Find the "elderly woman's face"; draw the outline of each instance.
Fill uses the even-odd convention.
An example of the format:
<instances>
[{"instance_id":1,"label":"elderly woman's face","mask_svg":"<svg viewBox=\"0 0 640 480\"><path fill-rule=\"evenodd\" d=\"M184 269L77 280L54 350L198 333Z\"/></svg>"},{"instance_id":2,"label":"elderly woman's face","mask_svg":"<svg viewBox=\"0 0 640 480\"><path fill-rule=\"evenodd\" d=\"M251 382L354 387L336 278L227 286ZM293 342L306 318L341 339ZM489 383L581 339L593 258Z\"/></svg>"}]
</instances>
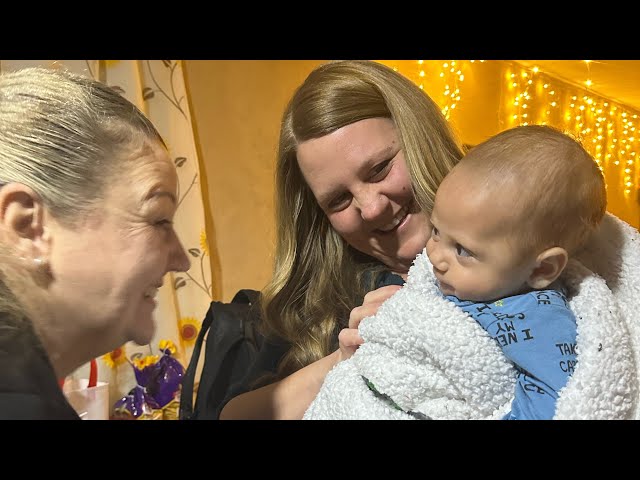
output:
<instances>
[{"instance_id":1,"label":"elderly woman's face","mask_svg":"<svg viewBox=\"0 0 640 480\"><path fill-rule=\"evenodd\" d=\"M427 216L420 212L414 201L409 174L393 122L384 118L373 118L359 121L341 128L326 136L301 143L297 151L298 162L302 173L320 206L326 214L333 228L354 248L378 259L398 273L406 273L417 255L425 246L430 234L430 225Z\"/></svg>"},{"instance_id":2,"label":"elderly woman's face","mask_svg":"<svg viewBox=\"0 0 640 480\"><path fill-rule=\"evenodd\" d=\"M53 244L50 261L54 280L51 286L55 301L69 317L69 321L84 322L85 328L104 335L110 345L117 346L131 340L139 344L149 343L155 331L153 312L156 305L154 298L167 272L188 270L190 263L174 231L172 222L177 206L177 178L174 165L163 148L154 144L121 165L121 169L109 183L103 204L77 228L71 231L58 225L53 232Z\"/></svg>"}]
</instances>

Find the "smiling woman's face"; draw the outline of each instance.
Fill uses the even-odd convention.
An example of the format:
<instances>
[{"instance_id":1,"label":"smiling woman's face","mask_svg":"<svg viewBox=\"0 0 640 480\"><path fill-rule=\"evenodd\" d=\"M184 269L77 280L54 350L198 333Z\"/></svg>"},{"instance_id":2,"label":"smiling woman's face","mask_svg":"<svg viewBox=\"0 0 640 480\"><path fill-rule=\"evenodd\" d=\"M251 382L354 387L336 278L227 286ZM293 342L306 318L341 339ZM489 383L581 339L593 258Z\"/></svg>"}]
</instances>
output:
<instances>
[{"instance_id":1,"label":"smiling woman's face","mask_svg":"<svg viewBox=\"0 0 640 480\"><path fill-rule=\"evenodd\" d=\"M122 169L109 184L104 200L95 212L73 229L68 229L51 219L52 247L50 260L53 279L51 287L52 305L58 316L66 315L71 325L101 334L112 349L130 340L140 344L147 344L155 332L153 313L156 303L154 297L168 271L186 271L191 264L174 231L172 221L177 205L176 197L177 179L175 168L165 149L158 144L143 148L137 155L122 163Z\"/></svg>"},{"instance_id":2,"label":"smiling woman's face","mask_svg":"<svg viewBox=\"0 0 640 480\"><path fill-rule=\"evenodd\" d=\"M393 122L386 118L372 118L359 121L341 128L326 136L302 142L298 147L297 156L301 172L319 204L335 230L352 247L381 261L393 271L406 274L416 256L425 246L430 233L429 217L418 210L414 200L409 174Z\"/></svg>"}]
</instances>

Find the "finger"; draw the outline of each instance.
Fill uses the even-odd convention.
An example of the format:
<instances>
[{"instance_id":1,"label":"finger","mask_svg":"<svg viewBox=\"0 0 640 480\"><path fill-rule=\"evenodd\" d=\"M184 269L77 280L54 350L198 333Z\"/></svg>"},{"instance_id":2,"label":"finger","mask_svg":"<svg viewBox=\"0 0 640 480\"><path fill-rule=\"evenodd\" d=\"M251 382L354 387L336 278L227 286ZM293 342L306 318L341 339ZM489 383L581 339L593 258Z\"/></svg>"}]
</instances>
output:
<instances>
[{"instance_id":1,"label":"finger","mask_svg":"<svg viewBox=\"0 0 640 480\"><path fill-rule=\"evenodd\" d=\"M361 345L364 341L359 334L357 329L345 328L340 331L338 338L341 348L350 348Z\"/></svg>"},{"instance_id":2,"label":"finger","mask_svg":"<svg viewBox=\"0 0 640 480\"><path fill-rule=\"evenodd\" d=\"M364 296L363 304L372 303L381 303L390 297L403 287L402 286L396 285L388 285L379 288L375 290L369 292Z\"/></svg>"},{"instance_id":3,"label":"finger","mask_svg":"<svg viewBox=\"0 0 640 480\"><path fill-rule=\"evenodd\" d=\"M352 356L363 342L364 342L355 329L343 329L339 334L339 343L340 361L346 360Z\"/></svg>"},{"instance_id":4,"label":"finger","mask_svg":"<svg viewBox=\"0 0 640 480\"><path fill-rule=\"evenodd\" d=\"M357 329L361 321L365 318L374 315L377 311L382 302L378 303L371 303L357 307L351 310L349 318L349 328L353 329Z\"/></svg>"},{"instance_id":5,"label":"finger","mask_svg":"<svg viewBox=\"0 0 640 480\"><path fill-rule=\"evenodd\" d=\"M358 328L359 323L366 317L374 315L382 304L402 287L397 285L389 285L370 292L365 295L362 305L351 310L349 318L349 328Z\"/></svg>"}]
</instances>

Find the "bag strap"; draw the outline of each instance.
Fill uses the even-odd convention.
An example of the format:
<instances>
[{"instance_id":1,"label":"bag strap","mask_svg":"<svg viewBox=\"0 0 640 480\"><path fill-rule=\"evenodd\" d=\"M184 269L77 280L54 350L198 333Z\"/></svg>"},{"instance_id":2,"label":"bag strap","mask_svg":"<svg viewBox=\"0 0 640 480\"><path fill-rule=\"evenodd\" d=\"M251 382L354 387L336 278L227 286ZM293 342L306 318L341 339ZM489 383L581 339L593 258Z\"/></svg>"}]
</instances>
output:
<instances>
[{"instance_id":1,"label":"bag strap","mask_svg":"<svg viewBox=\"0 0 640 480\"><path fill-rule=\"evenodd\" d=\"M190 419L193 413L193 395L195 376L203 342L206 335L212 323L213 317L213 311L214 302L212 302L206 315L202 323L201 328L194 346L189 364L183 377L181 391L179 413L179 419Z\"/></svg>"}]
</instances>

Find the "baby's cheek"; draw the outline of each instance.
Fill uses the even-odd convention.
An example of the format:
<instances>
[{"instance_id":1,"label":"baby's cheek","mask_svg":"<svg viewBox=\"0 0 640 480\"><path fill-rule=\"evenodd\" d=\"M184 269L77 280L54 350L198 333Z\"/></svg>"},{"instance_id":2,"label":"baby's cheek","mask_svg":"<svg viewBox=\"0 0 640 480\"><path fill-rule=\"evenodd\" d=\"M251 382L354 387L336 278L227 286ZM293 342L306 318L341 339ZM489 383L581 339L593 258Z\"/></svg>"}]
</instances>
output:
<instances>
[{"instance_id":1,"label":"baby's cheek","mask_svg":"<svg viewBox=\"0 0 640 480\"><path fill-rule=\"evenodd\" d=\"M427 255L429 256L430 259L432 253L433 247L433 241L430 237L427 241L426 246Z\"/></svg>"}]
</instances>

